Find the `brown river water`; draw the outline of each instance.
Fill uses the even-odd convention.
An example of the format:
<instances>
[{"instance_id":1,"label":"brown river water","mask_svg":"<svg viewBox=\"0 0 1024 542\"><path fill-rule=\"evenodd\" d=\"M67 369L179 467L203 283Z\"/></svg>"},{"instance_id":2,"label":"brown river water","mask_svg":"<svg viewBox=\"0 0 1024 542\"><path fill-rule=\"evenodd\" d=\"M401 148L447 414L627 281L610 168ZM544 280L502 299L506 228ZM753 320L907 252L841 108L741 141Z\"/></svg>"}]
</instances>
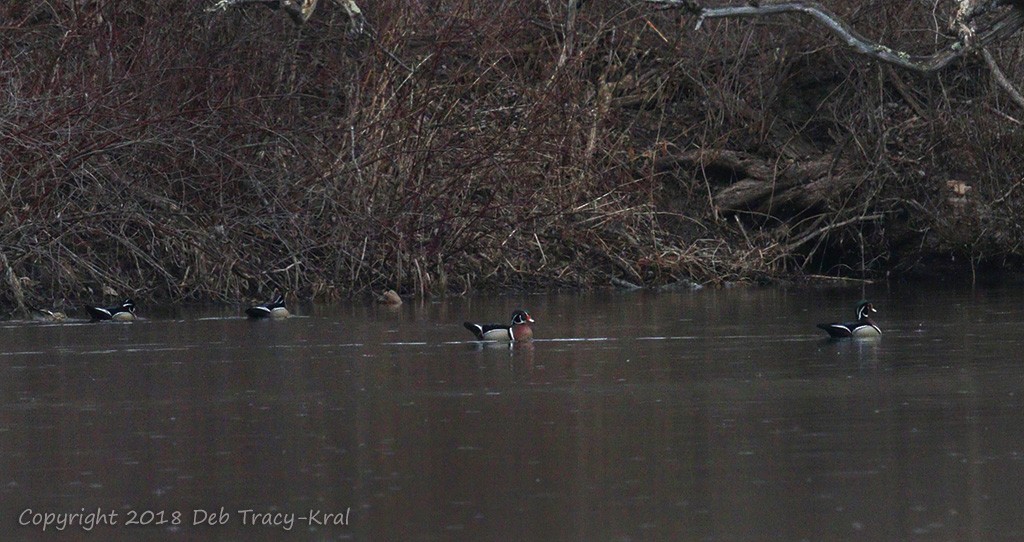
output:
<instances>
[{"instance_id":1,"label":"brown river water","mask_svg":"<svg viewBox=\"0 0 1024 542\"><path fill-rule=\"evenodd\" d=\"M139 306L141 321L125 324L3 322L0 329L0 540L399 540L591 541L676 540L1022 540L1024 531L1024 288L989 289L873 286L867 290L742 288L659 294L644 292L466 298L407 304L396 309L365 305L296 307L297 317L282 321L247 321L238 308L189 308L162 313ZM520 305L536 319L534 342L512 345L475 343L462 320L504 321ZM852 319L856 302L866 295L876 306L881 339L829 341L814 323Z\"/></svg>"}]
</instances>

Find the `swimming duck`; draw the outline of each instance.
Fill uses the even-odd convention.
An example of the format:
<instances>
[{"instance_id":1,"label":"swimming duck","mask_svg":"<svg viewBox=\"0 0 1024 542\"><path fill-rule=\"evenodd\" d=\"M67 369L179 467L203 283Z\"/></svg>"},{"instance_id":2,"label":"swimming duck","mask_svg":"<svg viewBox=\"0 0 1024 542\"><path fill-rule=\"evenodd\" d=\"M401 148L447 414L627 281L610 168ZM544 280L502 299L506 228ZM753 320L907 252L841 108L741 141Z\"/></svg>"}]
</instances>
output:
<instances>
[{"instance_id":1,"label":"swimming duck","mask_svg":"<svg viewBox=\"0 0 1024 542\"><path fill-rule=\"evenodd\" d=\"M535 322L526 311L521 309L516 309L512 314L510 325L496 324L480 324L468 322L464 322L464 326L476 336L478 340L511 341L521 341L530 340L533 334L530 324Z\"/></svg>"},{"instance_id":2,"label":"swimming duck","mask_svg":"<svg viewBox=\"0 0 1024 542\"><path fill-rule=\"evenodd\" d=\"M861 337L881 336L881 330L870 317L870 312L877 312L871 302L863 301L858 304L856 311L857 313L857 321L849 323L827 323L817 324L818 327L826 331L832 338Z\"/></svg>"},{"instance_id":3,"label":"swimming duck","mask_svg":"<svg viewBox=\"0 0 1024 542\"><path fill-rule=\"evenodd\" d=\"M286 318L291 315L285 306L283 294L277 294L275 298L270 302L249 307L245 312L251 318Z\"/></svg>"},{"instance_id":4,"label":"swimming duck","mask_svg":"<svg viewBox=\"0 0 1024 542\"><path fill-rule=\"evenodd\" d=\"M119 305L107 308L86 305L85 309L90 315L94 321L106 320L123 321L131 321L136 319L135 311L136 307L132 299L127 299Z\"/></svg>"}]
</instances>

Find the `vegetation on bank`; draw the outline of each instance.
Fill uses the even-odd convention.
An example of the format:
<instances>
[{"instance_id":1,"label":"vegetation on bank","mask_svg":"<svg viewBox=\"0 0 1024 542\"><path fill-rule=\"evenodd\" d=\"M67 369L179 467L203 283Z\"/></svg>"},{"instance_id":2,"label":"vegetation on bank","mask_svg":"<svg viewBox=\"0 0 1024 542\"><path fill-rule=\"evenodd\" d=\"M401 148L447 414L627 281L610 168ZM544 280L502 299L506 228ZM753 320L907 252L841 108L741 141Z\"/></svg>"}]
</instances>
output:
<instances>
[{"instance_id":1,"label":"vegetation on bank","mask_svg":"<svg viewBox=\"0 0 1024 542\"><path fill-rule=\"evenodd\" d=\"M617 281L652 286L828 275L871 277L883 274L1014 266L1022 255L1022 113L993 82L982 58L966 57L936 75L917 75L865 60L796 18L708 21L696 32L693 17L640 4L598 0L586 2L568 26L562 4L536 1L419 2L384 0L362 4L368 33L350 35L343 11L325 3L304 26L259 5L211 14L201 0L45 3L17 0L0 5L0 209L0 304L52 306L129 295L139 299L232 301L268 297L275 288L303 298L328 299L394 288L403 294L425 295L501 289L585 288ZM825 1L869 38L914 52L927 52L950 38L933 6L920 3L855 5ZM1021 81L1019 36L991 50L1011 81Z\"/></svg>"}]
</instances>

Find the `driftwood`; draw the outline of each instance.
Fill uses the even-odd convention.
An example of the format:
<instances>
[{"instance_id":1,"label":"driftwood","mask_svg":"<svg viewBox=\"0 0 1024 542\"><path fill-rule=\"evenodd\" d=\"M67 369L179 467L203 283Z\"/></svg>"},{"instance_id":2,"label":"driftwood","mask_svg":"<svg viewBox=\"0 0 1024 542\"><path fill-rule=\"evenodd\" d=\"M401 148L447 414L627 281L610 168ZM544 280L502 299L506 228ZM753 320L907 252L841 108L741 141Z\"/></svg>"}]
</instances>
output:
<instances>
[{"instance_id":1,"label":"driftwood","mask_svg":"<svg viewBox=\"0 0 1024 542\"><path fill-rule=\"evenodd\" d=\"M803 211L822 208L832 197L849 189L853 182L848 178L830 175L834 165L834 159L830 154L802 161L779 164L751 154L732 150L704 150L689 151L657 160L654 167L658 172L679 169L695 171L697 178L703 177L714 190L713 201L719 213L752 212L767 215L776 215L781 212L799 213Z\"/></svg>"}]
</instances>

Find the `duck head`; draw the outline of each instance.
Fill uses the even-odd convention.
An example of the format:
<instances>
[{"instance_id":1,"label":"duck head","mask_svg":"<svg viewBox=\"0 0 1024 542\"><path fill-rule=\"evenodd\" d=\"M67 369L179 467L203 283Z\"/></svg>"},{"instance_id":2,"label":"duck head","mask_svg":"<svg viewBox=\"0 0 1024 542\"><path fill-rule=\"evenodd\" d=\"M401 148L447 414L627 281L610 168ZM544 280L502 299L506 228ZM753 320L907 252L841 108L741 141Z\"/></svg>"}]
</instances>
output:
<instances>
[{"instance_id":1,"label":"duck head","mask_svg":"<svg viewBox=\"0 0 1024 542\"><path fill-rule=\"evenodd\" d=\"M872 312L877 312L872 303L865 301L863 301L858 304L857 309L857 316L858 320L862 320L869 319Z\"/></svg>"},{"instance_id":2,"label":"duck head","mask_svg":"<svg viewBox=\"0 0 1024 542\"><path fill-rule=\"evenodd\" d=\"M520 309L516 309L512 314L511 321L513 325L520 325L530 323L534 323L534 319L524 310Z\"/></svg>"}]
</instances>

